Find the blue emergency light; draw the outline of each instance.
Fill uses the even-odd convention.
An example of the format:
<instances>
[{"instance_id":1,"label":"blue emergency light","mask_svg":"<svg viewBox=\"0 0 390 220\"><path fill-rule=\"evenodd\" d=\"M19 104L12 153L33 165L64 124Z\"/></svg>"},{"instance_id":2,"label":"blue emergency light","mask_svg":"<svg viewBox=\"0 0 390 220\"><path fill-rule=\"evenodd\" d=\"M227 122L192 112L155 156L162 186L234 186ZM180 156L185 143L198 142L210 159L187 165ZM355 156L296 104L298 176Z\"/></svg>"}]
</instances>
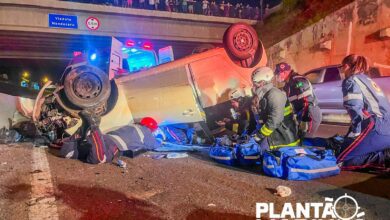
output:
<instances>
[{"instance_id":1,"label":"blue emergency light","mask_svg":"<svg viewBox=\"0 0 390 220\"><path fill-rule=\"evenodd\" d=\"M90 60L93 61L95 61L97 57L97 54L96 53L92 53L90 56Z\"/></svg>"}]
</instances>

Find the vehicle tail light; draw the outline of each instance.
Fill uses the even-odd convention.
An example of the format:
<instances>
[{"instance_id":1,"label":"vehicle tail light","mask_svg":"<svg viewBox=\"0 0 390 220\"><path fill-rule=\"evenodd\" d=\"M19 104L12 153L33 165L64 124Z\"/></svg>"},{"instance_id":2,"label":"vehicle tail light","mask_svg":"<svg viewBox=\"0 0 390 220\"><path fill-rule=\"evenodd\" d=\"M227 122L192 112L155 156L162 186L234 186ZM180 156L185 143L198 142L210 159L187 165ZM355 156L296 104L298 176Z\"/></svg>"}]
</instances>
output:
<instances>
[{"instance_id":1,"label":"vehicle tail light","mask_svg":"<svg viewBox=\"0 0 390 220\"><path fill-rule=\"evenodd\" d=\"M151 43L147 42L145 43L144 43L142 47L145 49L151 50L152 48L153 50L153 47Z\"/></svg>"},{"instance_id":2,"label":"vehicle tail light","mask_svg":"<svg viewBox=\"0 0 390 220\"><path fill-rule=\"evenodd\" d=\"M135 45L135 42L131 40L127 40L126 42L126 46L129 47L131 47Z\"/></svg>"},{"instance_id":3,"label":"vehicle tail light","mask_svg":"<svg viewBox=\"0 0 390 220\"><path fill-rule=\"evenodd\" d=\"M73 57L76 57L82 55L82 52L80 51L74 51L73 53Z\"/></svg>"}]
</instances>

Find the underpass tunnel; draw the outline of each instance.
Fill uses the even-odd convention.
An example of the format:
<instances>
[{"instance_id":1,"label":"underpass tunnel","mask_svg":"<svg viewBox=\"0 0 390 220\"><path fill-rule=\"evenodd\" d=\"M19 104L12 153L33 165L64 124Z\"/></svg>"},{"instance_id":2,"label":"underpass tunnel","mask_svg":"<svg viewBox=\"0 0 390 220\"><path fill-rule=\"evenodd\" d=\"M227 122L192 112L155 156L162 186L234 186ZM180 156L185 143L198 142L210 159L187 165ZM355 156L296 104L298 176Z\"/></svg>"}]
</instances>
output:
<instances>
[{"instance_id":1,"label":"underpass tunnel","mask_svg":"<svg viewBox=\"0 0 390 220\"><path fill-rule=\"evenodd\" d=\"M31 83L37 83L40 88L45 81L50 80L54 82L58 82L65 68L73 57L79 53L96 53L96 56L105 56L96 58L101 62L108 62L111 45L111 36L98 36L55 34L48 35L43 33L0 31L0 81L20 86L24 78L28 81L26 87L34 88ZM191 54L195 49L205 44L203 43L159 40L139 39L130 36L126 38L122 37L116 38L124 44L129 40L136 42L148 42L151 46L151 50L157 53L159 49L169 46L172 46L174 58L176 60ZM138 57L133 60L143 60Z\"/></svg>"}]
</instances>

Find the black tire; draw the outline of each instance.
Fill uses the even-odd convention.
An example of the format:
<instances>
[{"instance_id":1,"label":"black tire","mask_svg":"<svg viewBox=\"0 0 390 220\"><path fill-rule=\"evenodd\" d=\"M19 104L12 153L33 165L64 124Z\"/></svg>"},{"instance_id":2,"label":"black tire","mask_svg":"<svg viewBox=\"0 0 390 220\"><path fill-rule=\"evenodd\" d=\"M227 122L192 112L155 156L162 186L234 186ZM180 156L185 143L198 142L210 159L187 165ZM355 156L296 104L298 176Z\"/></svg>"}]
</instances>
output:
<instances>
[{"instance_id":1,"label":"black tire","mask_svg":"<svg viewBox=\"0 0 390 220\"><path fill-rule=\"evenodd\" d=\"M226 51L234 57L239 60L245 60L255 55L258 48L259 43L258 36L255 30L250 26L244 23L238 23L234 24L227 29L224 35L223 43Z\"/></svg>"},{"instance_id":2,"label":"black tire","mask_svg":"<svg viewBox=\"0 0 390 220\"><path fill-rule=\"evenodd\" d=\"M101 104L107 101L110 95L111 91L111 85L109 80L108 75L98 68L93 66L87 65L83 65L85 66L80 66L73 69L65 76L64 83L64 91L67 98L74 105L83 109L91 108Z\"/></svg>"},{"instance_id":3,"label":"black tire","mask_svg":"<svg viewBox=\"0 0 390 220\"><path fill-rule=\"evenodd\" d=\"M254 56L252 56L245 60L240 60L239 62L241 67L247 68L251 68L257 65L261 60L263 56L264 51L263 50L262 42L260 41L259 40L258 48L255 53Z\"/></svg>"}]
</instances>

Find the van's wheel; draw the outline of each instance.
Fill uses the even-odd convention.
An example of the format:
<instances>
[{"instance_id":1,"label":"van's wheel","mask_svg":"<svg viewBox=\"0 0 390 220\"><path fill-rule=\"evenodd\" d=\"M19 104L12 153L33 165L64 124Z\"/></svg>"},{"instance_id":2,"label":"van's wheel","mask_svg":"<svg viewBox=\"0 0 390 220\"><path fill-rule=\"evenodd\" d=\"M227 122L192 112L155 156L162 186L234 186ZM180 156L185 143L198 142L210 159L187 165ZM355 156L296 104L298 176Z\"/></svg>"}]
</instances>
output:
<instances>
[{"instance_id":1,"label":"van's wheel","mask_svg":"<svg viewBox=\"0 0 390 220\"><path fill-rule=\"evenodd\" d=\"M254 56L256 53L257 48L258 50L259 42L258 37L256 31L250 26L244 23L237 23L229 27L225 32L223 41L225 49L234 57L240 60L244 60Z\"/></svg>"},{"instance_id":2,"label":"van's wheel","mask_svg":"<svg viewBox=\"0 0 390 220\"><path fill-rule=\"evenodd\" d=\"M98 68L93 66L87 65L83 65L85 66L80 66L73 69L66 75L64 82L64 91L67 98L74 105L83 109L91 108L102 104L108 101L111 91L111 85L109 80L108 75Z\"/></svg>"}]
</instances>

